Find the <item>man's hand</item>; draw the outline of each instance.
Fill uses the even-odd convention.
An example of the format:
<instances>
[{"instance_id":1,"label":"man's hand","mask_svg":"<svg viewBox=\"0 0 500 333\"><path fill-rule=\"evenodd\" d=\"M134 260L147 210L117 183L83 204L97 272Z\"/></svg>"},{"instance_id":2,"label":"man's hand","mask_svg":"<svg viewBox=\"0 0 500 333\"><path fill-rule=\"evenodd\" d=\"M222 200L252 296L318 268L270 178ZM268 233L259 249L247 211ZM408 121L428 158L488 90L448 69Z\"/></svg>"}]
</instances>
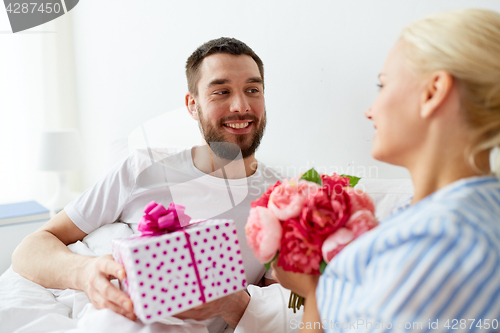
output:
<instances>
[{"instance_id":1,"label":"man's hand","mask_svg":"<svg viewBox=\"0 0 500 333\"><path fill-rule=\"evenodd\" d=\"M129 297L123 292L114 286L110 281L115 278L123 279L127 276L122 265L113 260L112 255L105 255L97 258L89 258L81 278L80 283L81 288L87 295L94 306L98 309L108 308L115 312L135 321L136 317L133 311L133 304Z\"/></svg>"},{"instance_id":2,"label":"man's hand","mask_svg":"<svg viewBox=\"0 0 500 333\"><path fill-rule=\"evenodd\" d=\"M308 295L314 294L316 289L319 278L319 275L311 275L307 274L284 271L281 267L277 266L276 261L273 261L271 265L273 269L272 275L274 279L280 283L284 288L291 290L297 294L303 297L308 297Z\"/></svg>"},{"instance_id":3,"label":"man's hand","mask_svg":"<svg viewBox=\"0 0 500 333\"><path fill-rule=\"evenodd\" d=\"M41 228L25 238L16 249L13 254L12 266L15 271L24 277L47 288L62 289L68 288L85 291L90 300L97 309L108 308L135 321L132 303L128 296L113 285L110 280L114 278L122 279L126 277L125 271L122 265L114 261L111 255L102 256L97 258L75 254L68 249L67 245L83 239L87 234L78 228L71 220L63 209Z\"/></svg>"},{"instance_id":4,"label":"man's hand","mask_svg":"<svg viewBox=\"0 0 500 333\"><path fill-rule=\"evenodd\" d=\"M174 316L180 319L192 319L200 321L220 316L234 329L243 315L250 300L250 296L243 290L227 296L204 304L176 315Z\"/></svg>"}]
</instances>

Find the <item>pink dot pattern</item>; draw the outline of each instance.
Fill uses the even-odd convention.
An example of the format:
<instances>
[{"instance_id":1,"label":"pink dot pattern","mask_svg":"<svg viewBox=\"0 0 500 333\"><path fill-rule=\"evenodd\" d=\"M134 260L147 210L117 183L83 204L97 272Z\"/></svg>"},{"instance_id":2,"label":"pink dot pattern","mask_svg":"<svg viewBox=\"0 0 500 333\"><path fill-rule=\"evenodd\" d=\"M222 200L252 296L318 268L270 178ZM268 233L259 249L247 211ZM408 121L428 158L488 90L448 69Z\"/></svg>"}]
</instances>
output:
<instances>
[{"instance_id":1,"label":"pink dot pattern","mask_svg":"<svg viewBox=\"0 0 500 333\"><path fill-rule=\"evenodd\" d=\"M200 289L184 231L156 236L140 237L136 235L126 239L113 240L113 255L115 260L123 264L127 273L127 278L121 286L129 294L134 304L134 310L139 318L146 324L151 323L163 317L171 316L202 304ZM206 300L208 302L246 288L246 279L234 221L230 220L208 220L202 223L191 226L185 229L190 236L190 240Z\"/></svg>"}]
</instances>

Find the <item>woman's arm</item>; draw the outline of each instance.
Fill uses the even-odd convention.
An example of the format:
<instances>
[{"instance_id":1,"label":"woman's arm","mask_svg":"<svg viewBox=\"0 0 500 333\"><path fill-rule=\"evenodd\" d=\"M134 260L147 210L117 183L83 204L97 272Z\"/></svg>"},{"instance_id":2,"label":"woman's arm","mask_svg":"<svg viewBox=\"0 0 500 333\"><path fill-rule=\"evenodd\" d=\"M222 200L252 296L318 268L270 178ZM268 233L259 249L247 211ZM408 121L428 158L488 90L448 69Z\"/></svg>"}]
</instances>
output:
<instances>
[{"instance_id":1,"label":"woman's arm","mask_svg":"<svg viewBox=\"0 0 500 333\"><path fill-rule=\"evenodd\" d=\"M305 305L303 318L302 323L303 321L304 328L300 330L300 333L318 333L323 332L322 326L321 324L321 320L317 306L316 299L315 290L307 295L305 299Z\"/></svg>"},{"instance_id":2,"label":"woman's arm","mask_svg":"<svg viewBox=\"0 0 500 333\"><path fill-rule=\"evenodd\" d=\"M319 275L313 275L297 273L285 271L274 262L271 265L273 269L273 278L277 281L284 287L293 291L299 295L305 297L305 304L304 313L301 325L299 326L301 333L323 332L319 313L316 302L316 290L319 278Z\"/></svg>"}]
</instances>

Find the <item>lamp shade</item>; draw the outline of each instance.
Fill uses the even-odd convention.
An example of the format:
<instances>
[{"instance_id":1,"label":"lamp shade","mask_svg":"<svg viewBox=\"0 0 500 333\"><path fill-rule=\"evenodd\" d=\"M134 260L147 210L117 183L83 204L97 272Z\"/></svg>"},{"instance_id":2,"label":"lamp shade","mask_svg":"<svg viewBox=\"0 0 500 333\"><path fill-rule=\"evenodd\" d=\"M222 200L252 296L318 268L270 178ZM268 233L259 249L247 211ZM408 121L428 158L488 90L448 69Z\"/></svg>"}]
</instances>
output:
<instances>
[{"instance_id":1,"label":"lamp shade","mask_svg":"<svg viewBox=\"0 0 500 333\"><path fill-rule=\"evenodd\" d=\"M63 171L76 170L81 168L82 164L81 147L78 132L75 130L61 130L57 131L42 132L41 136L38 163L38 170L47 171Z\"/></svg>"}]
</instances>

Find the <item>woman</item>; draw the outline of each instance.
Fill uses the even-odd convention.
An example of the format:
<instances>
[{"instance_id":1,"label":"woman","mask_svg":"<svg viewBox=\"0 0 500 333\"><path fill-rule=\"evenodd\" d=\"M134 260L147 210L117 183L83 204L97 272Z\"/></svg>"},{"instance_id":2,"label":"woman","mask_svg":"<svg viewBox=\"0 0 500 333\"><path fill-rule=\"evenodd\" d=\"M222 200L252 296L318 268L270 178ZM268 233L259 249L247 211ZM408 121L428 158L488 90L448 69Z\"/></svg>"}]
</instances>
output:
<instances>
[{"instance_id":1,"label":"woman","mask_svg":"<svg viewBox=\"0 0 500 333\"><path fill-rule=\"evenodd\" d=\"M390 51L380 74L380 95L364 115L373 122L376 130L372 154L378 160L405 167L410 171L415 190L411 203L348 246L330 263L321 277L285 272L274 264L274 276L281 284L306 298L303 322L305 331L383 331L387 330L432 331L498 331L500 327L500 186L499 179L491 175L489 158L491 149L500 145L500 14L492 11L472 9L430 16L405 28L400 39ZM498 176L500 166L498 160L494 167Z\"/></svg>"}]
</instances>

